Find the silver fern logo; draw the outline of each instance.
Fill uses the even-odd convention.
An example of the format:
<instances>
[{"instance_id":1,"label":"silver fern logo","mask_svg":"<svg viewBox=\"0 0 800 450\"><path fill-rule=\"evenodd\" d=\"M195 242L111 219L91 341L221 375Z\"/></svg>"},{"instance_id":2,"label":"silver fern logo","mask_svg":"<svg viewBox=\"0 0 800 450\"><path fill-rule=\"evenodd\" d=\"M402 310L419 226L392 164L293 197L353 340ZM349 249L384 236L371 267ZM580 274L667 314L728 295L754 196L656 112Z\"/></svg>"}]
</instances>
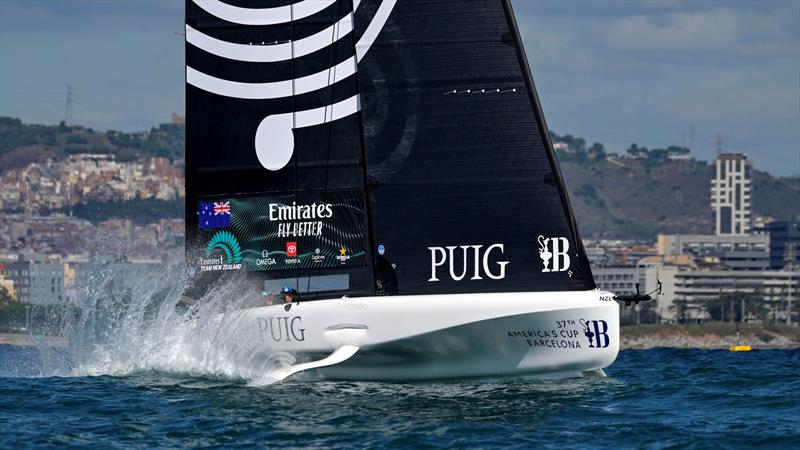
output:
<instances>
[{"instance_id":1,"label":"silver fern logo","mask_svg":"<svg viewBox=\"0 0 800 450\"><path fill-rule=\"evenodd\" d=\"M382 0L377 12L356 44L355 54L320 72L298 78L261 83L247 83L223 79L206 74L187 65L186 70L187 83L210 93L233 98L252 100L276 99L296 96L328 87L357 73L359 61L365 56L383 28L398 0ZM292 41L255 45L228 42L207 35L186 24L186 39L188 43L204 51L223 58L244 62L275 62L291 60L308 55L333 45L354 31L354 14L362 0L353 0L352 11L329 27L313 35ZM289 164L294 152L294 130L329 123L360 112L361 106L358 94L344 100L316 108L266 116L254 131L254 147L259 163L268 170L277 171ZM253 26L278 25L313 16L336 2L336 0L302 0L287 6L255 9L238 7L216 0L191 0L209 14L228 22Z\"/></svg>"},{"instance_id":2,"label":"silver fern logo","mask_svg":"<svg viewBox=\"0 0 800 450\"><path fill-rule=\"evenodd\" d=\"M241 267L242 256L241 247L238 241L232 233L228 231L218 231L211 238L206 247L206 259L201 259L201 264L202 270L223 270L236 269ZM223 256L214 257L218 250L224 254L224 258Z\"/></svg>"}]
</instances>

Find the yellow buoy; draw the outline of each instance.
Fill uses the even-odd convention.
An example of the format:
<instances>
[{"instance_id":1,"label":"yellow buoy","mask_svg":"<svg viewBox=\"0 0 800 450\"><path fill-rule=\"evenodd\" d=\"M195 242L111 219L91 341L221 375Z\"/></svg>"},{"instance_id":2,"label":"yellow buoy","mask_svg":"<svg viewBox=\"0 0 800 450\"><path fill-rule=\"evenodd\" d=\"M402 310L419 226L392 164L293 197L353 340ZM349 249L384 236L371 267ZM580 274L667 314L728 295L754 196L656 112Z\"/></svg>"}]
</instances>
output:
<instances>
[{"instance_id":1,"label":"yellow buoy","mask_svg":"<svg viewBox=\"0 0 800 450\"><path fill-rule=\"evenodd\" d=\"M741 345L740 342L739 324L737 322L736 343L736 344L730 347L729 348L730 351L735 352L748 352L752 350L751 346L747 345Z\"/></svg>"},{"instance_id":2,"label":"yellow buoy","mask_svg":"<svg viewBox=\"0 0 800 450\"><path fill-rule=\"evenodd\" d=\"M729 347L729 350L735 352L747 352L752 350L752 347L748 345L736 345Z\"/></svg>"}]
</instances>

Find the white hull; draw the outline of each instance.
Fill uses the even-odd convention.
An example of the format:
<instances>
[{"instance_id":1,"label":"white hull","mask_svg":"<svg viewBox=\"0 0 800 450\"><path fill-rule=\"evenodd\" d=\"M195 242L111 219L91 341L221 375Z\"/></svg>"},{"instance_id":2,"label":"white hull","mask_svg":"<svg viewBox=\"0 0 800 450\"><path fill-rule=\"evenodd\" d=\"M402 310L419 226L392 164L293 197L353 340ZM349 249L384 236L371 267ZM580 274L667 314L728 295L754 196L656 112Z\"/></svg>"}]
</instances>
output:
<instances>
[{"instance_id":1,"label":"white hull","mask_svg":"<svg viewBox=\"0 0 800 450\"><path fill-rule=\"evenodd\" d=\"M409 380L512 375L541 375L566 376L605 368L614 362L619 350L619 306L608 292L591 291L587 292L561 292L466 294L348 298L297 303L287 309L284 304L240 311L229 318L225 340L239 347L256 347L267 357L285 352L295 355L298 361L320 360L340 348L346 356L327 358L335 364L318 369L324 376L337 379L370 380ZM593 334L591 343L586 334L587 330Z\"/></svg>"}]
</instances>

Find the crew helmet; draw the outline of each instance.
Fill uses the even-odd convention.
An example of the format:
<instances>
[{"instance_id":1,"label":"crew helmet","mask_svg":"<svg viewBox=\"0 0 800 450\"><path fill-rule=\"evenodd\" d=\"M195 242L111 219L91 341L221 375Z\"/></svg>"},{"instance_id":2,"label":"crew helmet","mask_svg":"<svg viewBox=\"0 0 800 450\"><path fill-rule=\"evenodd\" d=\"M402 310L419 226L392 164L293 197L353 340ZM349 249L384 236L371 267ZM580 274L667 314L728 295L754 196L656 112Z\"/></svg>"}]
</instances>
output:
<instances>
[{"instance_id":1,"label":"crew helmet","mask_svg":"<svg viewBox=\"0 0 800 450\"><path fill-rule=\"evenodd\" d=\"M287 287L283 287L281 291L281 296L284 297L287 295L296 295L297 291L294 288L286 286Z\"/></svg>"}]
</instances>

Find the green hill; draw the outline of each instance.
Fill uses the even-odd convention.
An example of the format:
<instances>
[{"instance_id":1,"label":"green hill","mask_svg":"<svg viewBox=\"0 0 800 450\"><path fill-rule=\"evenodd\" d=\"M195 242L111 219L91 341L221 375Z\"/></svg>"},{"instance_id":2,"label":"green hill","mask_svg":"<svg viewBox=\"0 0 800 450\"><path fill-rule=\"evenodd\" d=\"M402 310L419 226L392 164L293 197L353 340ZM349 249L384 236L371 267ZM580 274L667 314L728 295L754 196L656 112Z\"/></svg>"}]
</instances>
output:
<instances>
[{"instance_id":1,"label":"green hill","mask_svg":"<svg viewBox=\"0 0 800 450\"><path fill-rule=\"evenodd\" d=\"M50 126L46 125L24 124L17 118L0 117L0 173L13 169L23 167L34 162L41 162L49 158L58 160L75 153L91 153L114 154L118 161L128 161L143 157L165 157L176 161L184 158L185 126L170 124L162 124L147 131L138 133L126 133L114 131L98 132L91 129L78 126L68 126L63 123Z\"/></svg>"}]
</instances>

